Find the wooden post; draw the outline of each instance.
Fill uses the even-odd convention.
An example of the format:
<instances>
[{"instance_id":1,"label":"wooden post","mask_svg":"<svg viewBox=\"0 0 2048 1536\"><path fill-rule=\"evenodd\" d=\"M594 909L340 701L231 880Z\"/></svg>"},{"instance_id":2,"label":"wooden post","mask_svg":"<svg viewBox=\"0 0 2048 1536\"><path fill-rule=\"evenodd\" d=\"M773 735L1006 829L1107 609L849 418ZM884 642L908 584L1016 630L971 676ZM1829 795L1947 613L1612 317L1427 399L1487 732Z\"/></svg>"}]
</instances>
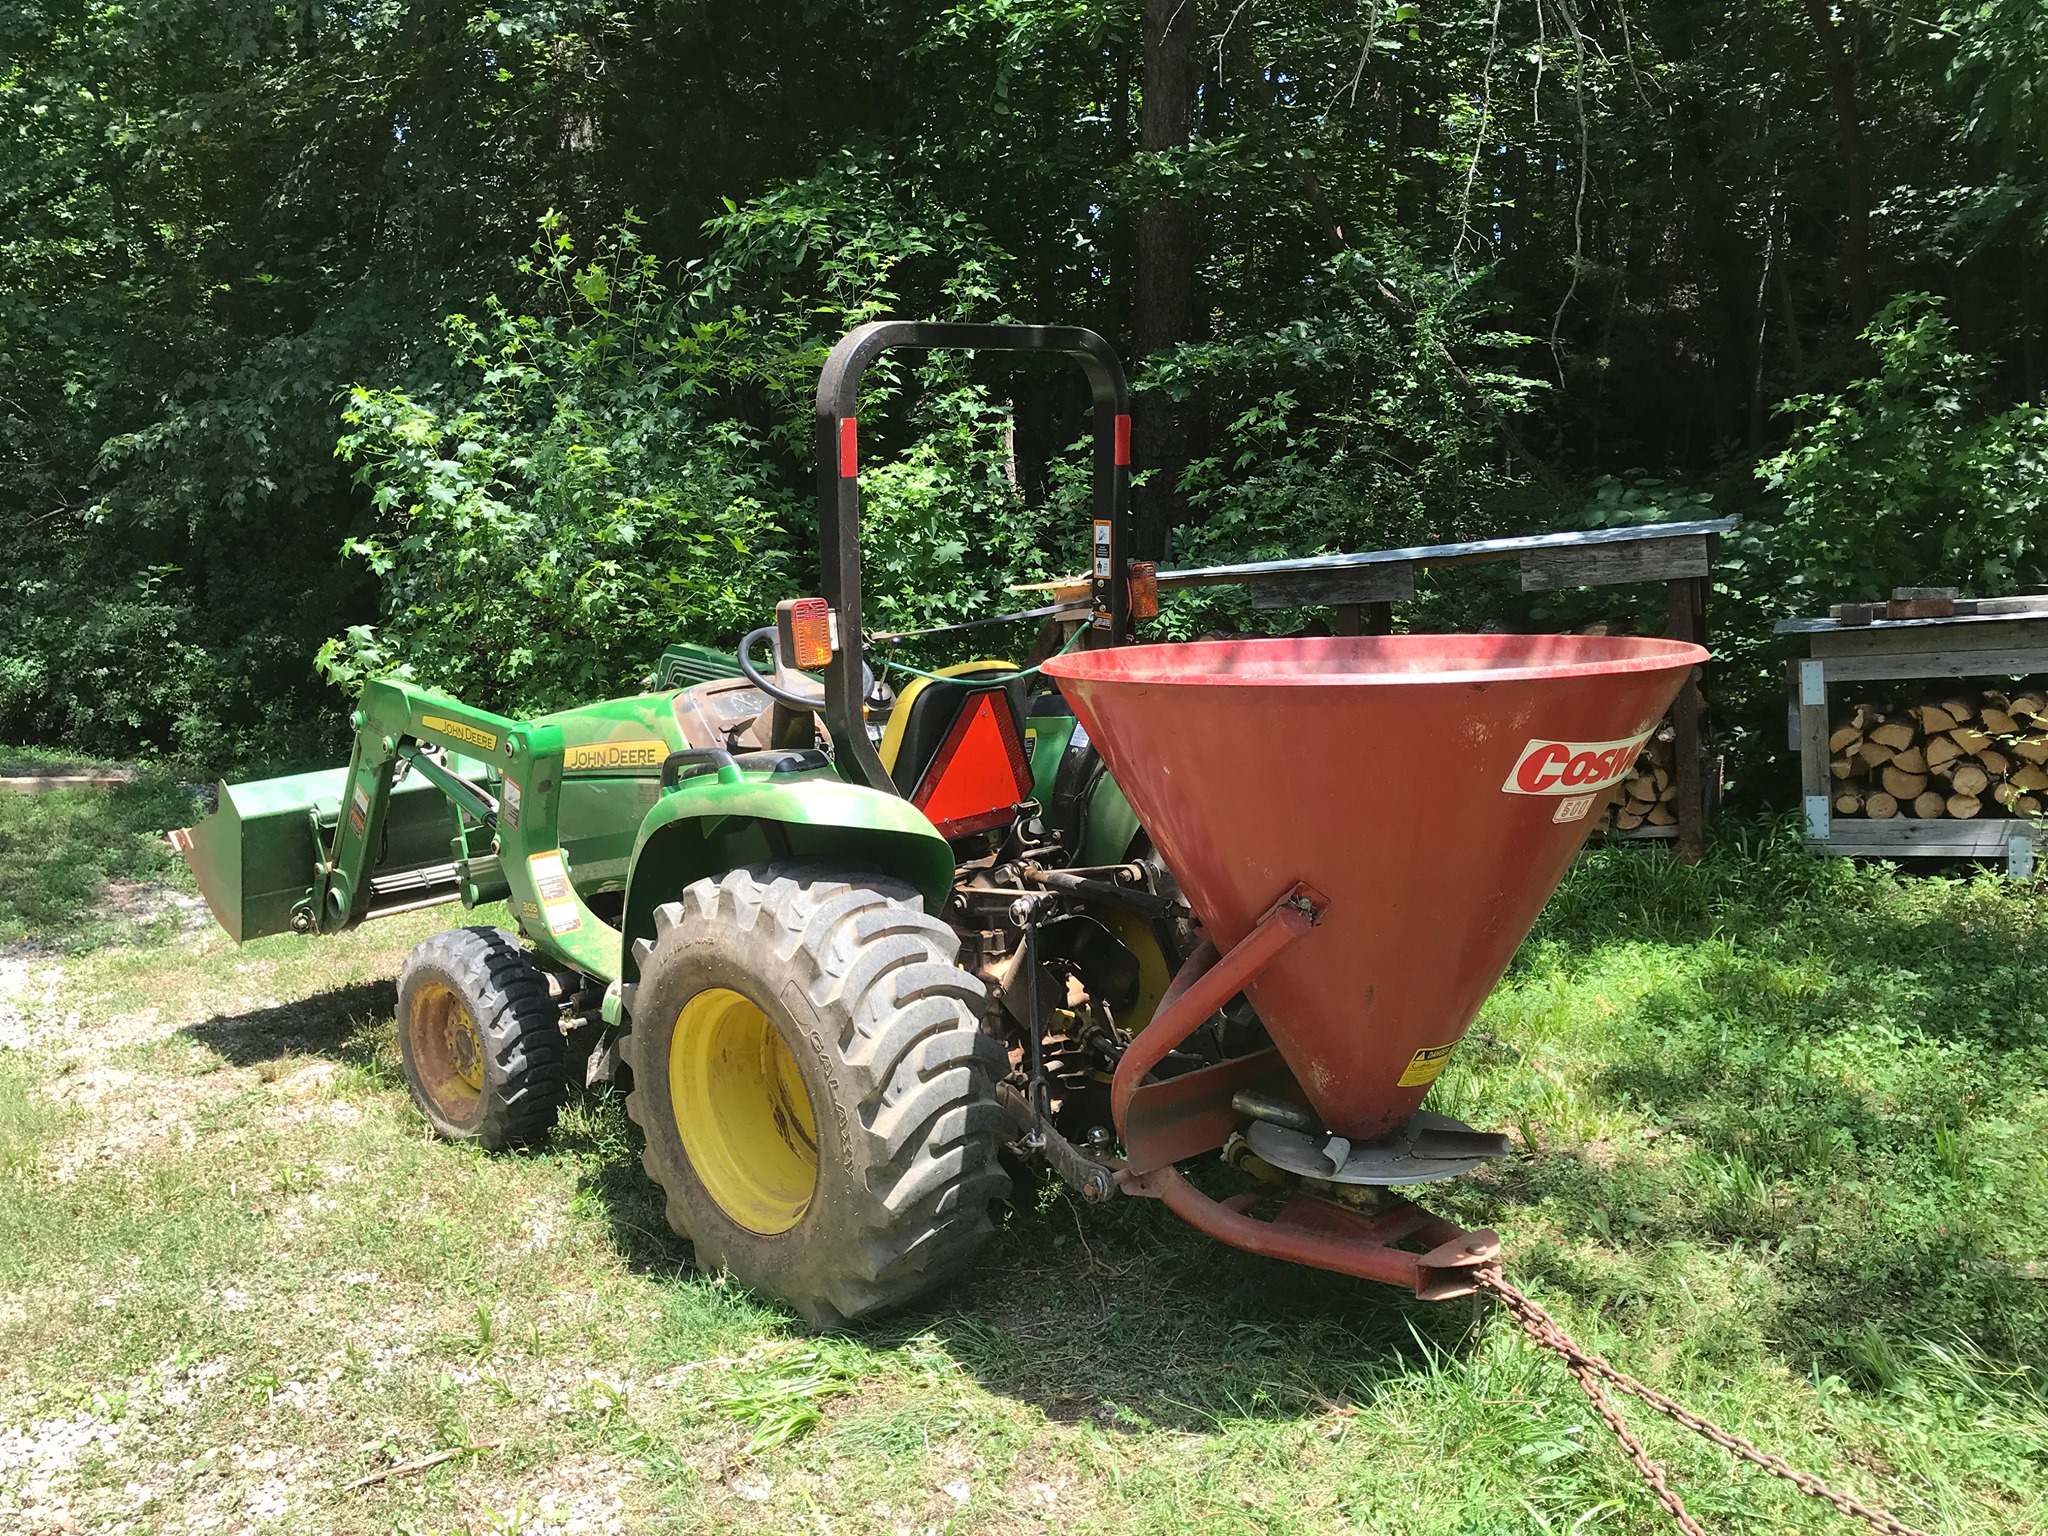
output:
<instances>
[{"instance_id":1,"label":"wooden post","mask_svg":"<svg viewBox=\"0 0 2048 1536\"><path fill-rule=\"evenodd\" d=\"M1356 636L1360 634L1360 605L1356 603L1341 603L1334 606L1334 633L1339 636Z\"/></svg>"},{"instance_id":2,"label":"wooden post","mask_svg":"<svg viewBox=\"0 0 2048 1536\"><path fill-rule=\"evenodd\" d=\"M1684 863L1697 863L1703 854L1705 802L1702 780L1702 701L1696 667L1681 688L1673 707L1675 774L1677 785L1677 857ZM1668 581L1667 638L1703 644L1705 637L1704 601L1706 577L1690 576Z\"/></svg>"},{"instance_id":3,"label":"wooden post","mask_svg":"<svg viewBox=\"0 0 2048 1536\"><path fill-rule=\"evenodd\" d=\"M1390 601L1375 601L1366 605L1367 623L1367 633L1374 635L1392 635L1392 606Z\"/></svg>"},{"instance_id":4,"label":"wooden post","mask_svg":"<svg viewBox=\"0 0 2048 1536\"><path fill-rule=\"evenodd\" d=\"M1822 662L1810 658L1790 662L1790 691L1798 719L1802 801L1805 835L1809 848L1818 848L1831 834L1832 781L1829 766L1829 714L1825 671Z\"/></svg>"}]
</instances>

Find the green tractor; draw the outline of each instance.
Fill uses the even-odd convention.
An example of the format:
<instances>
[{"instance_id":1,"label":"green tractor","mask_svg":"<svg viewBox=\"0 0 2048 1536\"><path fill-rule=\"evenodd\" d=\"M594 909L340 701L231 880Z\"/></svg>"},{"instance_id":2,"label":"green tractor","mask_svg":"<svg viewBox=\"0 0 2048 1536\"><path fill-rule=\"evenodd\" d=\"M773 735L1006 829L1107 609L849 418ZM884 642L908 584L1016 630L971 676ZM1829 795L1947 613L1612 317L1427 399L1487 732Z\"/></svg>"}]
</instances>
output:
<instances>
[{"instance_id":1,"label":"green tractor","mask_svg":"<svg viewBox=\"0 0 2048 1536\"><path fill-rule=\"evenodd\" d=\"M665 1190L668 1218L707 1269L722 1268L825 1325L904 1303L971 1264L1018 1158L1039 1160L1090 1200L1112 1192L1110 1080L1123 1045L1146 1023L1192 940L1188 909L1052 683L999 660L915 676L896 693L878 684L863 655L855 398L865 366L888 347L1048 350L1078 359L1092 387L1095 437L1091 591L1071 643L1113 647L1131 638L1131 589L1125 561L1130 423L1121 364L1100 336L1073 328L879 322L852 332L829 355L816 396L824 596L787 602L732 655L672 646L649 692L519 721L396 681L364 688L348 768L221 788L216 810L174 838L230 936L328 932L435 903L508 901L519 931L465 927L430 937L408 957L398 985L398 1039L412 1097L438 1134L498 1149L548 1134L572 1074L594 1083L625 1067L648 1174ZM1175 1054L1193 1065L1231 1052L1227 1012Z\"/></svg>"}]
</instances>

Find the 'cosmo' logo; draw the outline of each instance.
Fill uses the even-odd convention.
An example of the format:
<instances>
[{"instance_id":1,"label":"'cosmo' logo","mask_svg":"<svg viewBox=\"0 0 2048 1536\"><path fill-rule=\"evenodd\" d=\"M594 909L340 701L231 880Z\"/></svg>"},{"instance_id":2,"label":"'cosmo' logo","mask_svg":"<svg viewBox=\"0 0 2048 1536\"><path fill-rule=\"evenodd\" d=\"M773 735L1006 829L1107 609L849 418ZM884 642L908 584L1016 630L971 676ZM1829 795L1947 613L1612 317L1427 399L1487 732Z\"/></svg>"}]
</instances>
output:
<instances>
[{"instance_id":1,"label":"'cosmo' logo","mask_svg":"<svg viewBox=\"0 0 2048 1536\"><path fill-rule=\"evenodd\" d=\"M1529 740L1502 788L1504 793L1543 796L1566 796L1600 790L1613 784L1627 773L1647 740L1647 734L1618 741L1587 743Z\"/></svg>"}]
</instances>

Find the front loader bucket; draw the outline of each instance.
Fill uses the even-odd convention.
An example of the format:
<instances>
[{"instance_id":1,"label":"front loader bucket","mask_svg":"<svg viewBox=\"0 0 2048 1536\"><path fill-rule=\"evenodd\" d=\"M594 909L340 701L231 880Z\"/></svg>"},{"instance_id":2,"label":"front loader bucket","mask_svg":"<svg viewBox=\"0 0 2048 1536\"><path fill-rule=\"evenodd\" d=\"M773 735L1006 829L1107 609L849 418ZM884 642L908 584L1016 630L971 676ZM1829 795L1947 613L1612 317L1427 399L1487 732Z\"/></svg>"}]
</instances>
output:
<instances>
[{"instance_id":1,"label":"front loader bucket","mask_svg":"<svg viewBox=\"0 0 2048 1536\"><path fill-rule=\"evenodd\" d=\"M215 808L190 828L172 832L171 841L191 869L219 924L235 942L294 930L294 914L305 910L342 809L348 769L337 768L233 785L220 783ZM423 778L414 775L394 786L385 820L382 851L371 872L371 917L452 899L460 893L451 841L455 829L453 808L441 792Z\"/></svg>"},{"instance_id":2,"label":"front loader bucket","mask_svg":"<svg viewBox=\"0 0 2048 1536\"><path fill-rule=\"evenodd\" d=\"M1060 655L1047 663L1219 950L1230 951L1297 885L1310 888L1322 904L1316 926L1244 983L1244 990L1326 1129L1368 1140L1396 1129L1415 1111L1688 674L1707 654L1695 645L1657 639L1485 635L1274 639L1125 647Z\"/></svg>"}]
</instances>

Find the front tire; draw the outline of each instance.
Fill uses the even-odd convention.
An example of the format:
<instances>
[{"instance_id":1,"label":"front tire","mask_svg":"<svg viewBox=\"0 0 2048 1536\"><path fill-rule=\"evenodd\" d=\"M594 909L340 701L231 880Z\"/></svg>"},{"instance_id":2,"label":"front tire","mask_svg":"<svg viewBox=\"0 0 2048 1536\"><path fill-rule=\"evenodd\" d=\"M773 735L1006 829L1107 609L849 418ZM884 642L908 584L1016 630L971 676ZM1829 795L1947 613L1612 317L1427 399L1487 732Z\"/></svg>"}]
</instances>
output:
<instances>
[{"instance_id":1,"label":"front tire","mask_svg":"<svg viewBox=\"0 0 2048 1536\"><path fill-rule=\"evenodd\" d=\"M413 1099L438 1134L450 1140L474 1141L493 1151L538 1142L551 1131L565 1096L566 1044L541 971L510 933L489 926L444 931L420 943L408 956L399 979L397 1017L401 1061Z\"/></svg>"},{"instance_id":2,"label":"front tire","mask_svg":"<svg viewBox=\"0 0 2048 1536\"><path fill-rule=\"evenodd\" d=\"M874 875L785 862L700 881L655 913L656 939L635 946L640 972L622 1055L633 1071L627 1111L645 1132L644 1167L666 1193L669 1224L694 1243L700 1268L728 1270L750 1287L778 1297L814 1324L830 1327L908 1301L966 1269L991 1231L987 1205L1009 1189L996 1150L1015 1125L994 1097L1009 1062L1001 1047L977 1028L983 988L952 963L958 940L904 883Z\"/></svg>"}]
</instances>

